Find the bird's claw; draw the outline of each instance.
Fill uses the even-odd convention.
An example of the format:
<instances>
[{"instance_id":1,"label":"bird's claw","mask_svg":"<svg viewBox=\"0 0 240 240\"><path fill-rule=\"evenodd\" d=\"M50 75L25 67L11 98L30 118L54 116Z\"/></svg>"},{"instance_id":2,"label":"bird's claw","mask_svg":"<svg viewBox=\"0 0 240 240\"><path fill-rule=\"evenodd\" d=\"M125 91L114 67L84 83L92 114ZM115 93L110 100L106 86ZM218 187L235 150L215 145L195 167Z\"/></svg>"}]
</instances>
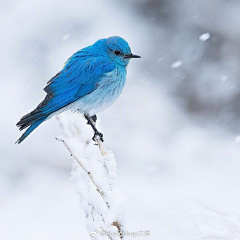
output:
<instances>
[{"instance_id":1,"label":"bird's claw","mask_svg":"<svg viewBox=\"0 0 240 240\"><path fill-rule=\"evenodd\" d=\"M92 138L93 141L95 141L99 139L103 142L104 141L103 138L103 134L99 132L95 132L93 137Z\"/></svg>"}]
</instances>

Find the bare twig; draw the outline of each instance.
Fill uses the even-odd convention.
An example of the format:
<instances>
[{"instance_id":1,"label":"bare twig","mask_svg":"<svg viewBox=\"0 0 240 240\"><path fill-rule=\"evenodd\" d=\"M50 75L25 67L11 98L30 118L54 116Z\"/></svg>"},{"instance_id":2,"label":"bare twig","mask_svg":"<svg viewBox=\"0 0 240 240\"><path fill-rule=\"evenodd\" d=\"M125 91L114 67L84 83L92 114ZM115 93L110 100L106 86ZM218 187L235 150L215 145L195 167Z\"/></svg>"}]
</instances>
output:
<instances>
[{"instance_id":1,"label":"bare twig","mask_svg":"<svg viewBox=\"0 0 240 240\"><path fill-rule=\"evenodd\" d=\"M78 159L69 146L66 142L65 140L61 139L56 137L55 139L58 141L62 142L67 149L70 153L70 154L77 162L87 174L95 186L97 191L98 191L105 201L106 204L108 208L110 207L109 203L105 200L106 195L105 194L101 189L96 183L90 171L87 170L83 165L79 159Z\"/></svg>"},{"instance_id":2,"label":"bare twig","mask_svg":"<svg viewBox=\"0 0 240 240\"><path fill-rule=\"evenodd\" d=\"M119 234L120 238L123 239L123 228L122 230L123 226L117 221L116 221L111 224L116 227L117 227Z\"/></svg>"}]
</instances>

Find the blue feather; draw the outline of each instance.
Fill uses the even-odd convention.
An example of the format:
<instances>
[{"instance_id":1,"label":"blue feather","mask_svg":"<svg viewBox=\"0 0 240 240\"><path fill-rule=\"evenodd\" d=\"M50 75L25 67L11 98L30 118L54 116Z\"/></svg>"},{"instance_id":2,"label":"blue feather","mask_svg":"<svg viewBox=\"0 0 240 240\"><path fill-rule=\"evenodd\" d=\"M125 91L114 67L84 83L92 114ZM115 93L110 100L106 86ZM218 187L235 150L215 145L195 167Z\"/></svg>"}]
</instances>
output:
<instances>
[{"instance_id":1,"label":"blue feather","mask_svg":"<svg viewBox=\"0 0 240 240\"><path fill-rule=\"evenodd\" d=\"M41 118L43 119L38 120L31 124L31 125L22 135L16 142L18 144L19 144L33 131L45 120L45 118Z\"/></svg>"}]
</instances>

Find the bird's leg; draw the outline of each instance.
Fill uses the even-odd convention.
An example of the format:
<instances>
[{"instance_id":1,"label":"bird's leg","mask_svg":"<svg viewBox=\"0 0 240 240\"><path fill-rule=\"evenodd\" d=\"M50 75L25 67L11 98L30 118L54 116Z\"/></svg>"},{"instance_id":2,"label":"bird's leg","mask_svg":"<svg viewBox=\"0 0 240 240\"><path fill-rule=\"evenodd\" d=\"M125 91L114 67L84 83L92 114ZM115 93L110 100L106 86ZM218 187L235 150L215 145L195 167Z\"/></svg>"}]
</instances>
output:
<instances>
[{"instance_id":1,"label":"bird's leg","mask_svg":"<svg viewBox=\"0 0 240 240\"><path fill-rule=\"evenodd\" d=\"M90 121L88 115L84 114L85 119L87 120L87 124L90 124Z\"/></svg>"},{"instance_id":2,"label":"bird's leg","mask_svg":"<svg viewBox=\"0 0 240 240\"><path fill-rule=\"evenodd\" d=\"M85 117L87 121L87 125L88 123L92 128L94 132L94 135L92 139L94 141L96 141L96 137L99 137L102 142L104 141L103 138L103 134L99 132L95 126L95 124L94 124L96 122L97 118L95 114L93 117L89 117L88 115L84 114L84 118ZM91 118L93 121L94 123L93 123L92 124Z\"/></svg>"},{"instance_id":3,"label":"bird's leg","mask_svg":"<svg viewBox=\"0 0 240 240\"><path fill-rule=\"evenodd\" d=\"M98 116L94 115L90 118L92 118L95 123L96 123L97 119L97 117Z\"/></svg>"},{"instance_id":4,"label":"bird's leg","mask_svg":"<svg viewBox=\"0 0 240 240\"><path fill-rule=\"evenodd\" d=\"M84 114L85 119L86 117L87 123L88 124L90 124L89 118L91 118L87 116L89 115ZM98 116L94 115L91 117L94 122L96 123L97 119L97 117Z\"/></svg>"}]
</instances>

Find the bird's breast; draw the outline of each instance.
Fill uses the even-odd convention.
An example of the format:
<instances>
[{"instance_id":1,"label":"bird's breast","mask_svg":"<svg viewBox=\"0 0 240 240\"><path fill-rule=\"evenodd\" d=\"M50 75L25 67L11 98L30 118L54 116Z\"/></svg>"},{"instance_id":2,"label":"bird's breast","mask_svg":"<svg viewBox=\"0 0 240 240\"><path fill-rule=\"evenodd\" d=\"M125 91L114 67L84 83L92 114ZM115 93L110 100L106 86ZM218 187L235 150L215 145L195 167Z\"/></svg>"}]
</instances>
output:
<instances>
[{"instance_id":1,"label":"bird's breast","mask_svg":"<svg viewBox=\"0 0 240 240\"><path fill-rule=\"evenodd\" d=\"M125 68L121 69L122 68L115 68L114 70L104 75L98 83L95 90L94 91L78 100L73 106L75 108L72 110L78 110L87 114L91 116L96 114L104 110L115 102L122 92L126 81L126 72Z\"/></svg>"}]
</instances>

